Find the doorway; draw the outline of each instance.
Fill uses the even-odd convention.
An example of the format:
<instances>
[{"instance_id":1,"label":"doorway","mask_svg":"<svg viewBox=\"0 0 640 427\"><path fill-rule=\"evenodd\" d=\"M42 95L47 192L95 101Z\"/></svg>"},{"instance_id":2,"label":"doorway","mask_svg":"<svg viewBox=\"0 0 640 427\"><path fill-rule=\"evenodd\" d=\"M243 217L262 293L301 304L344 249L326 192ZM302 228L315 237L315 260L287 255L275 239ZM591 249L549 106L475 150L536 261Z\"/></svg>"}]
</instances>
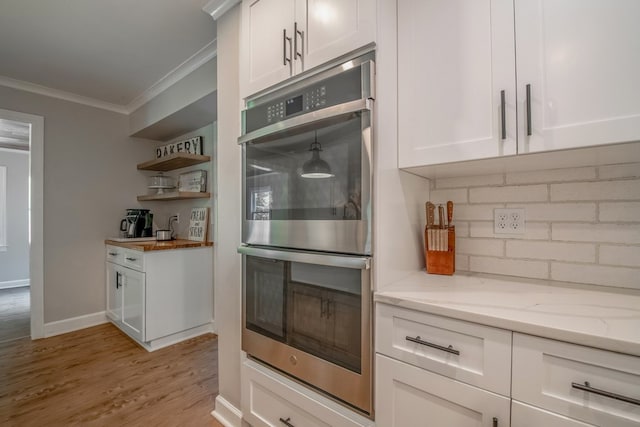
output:
<instances>
[{"instance_id":1,"label":"doorway","mask_svg":"<svg viewBox=\"0 0 640 427\"><path fill-rule=\"evenodd\" d=\"M29 175L30 125L26 123L8 120L0 118L0 342L10 341L30 335L29 248L30 242Z\"/></svg>"},{"instance_id":2,"label":"doorway","mask_svg":"<svg viewBox=\"0 0 640 427\"><path fill-rule=\"evenodd\" d=\"M0 265L3 271L0 280L0 341L5 341L29 335L33 339L44 337L44 323L43 242L43 165L44 119L39 116L0 109Z\"/></svg>"}]
</instances>

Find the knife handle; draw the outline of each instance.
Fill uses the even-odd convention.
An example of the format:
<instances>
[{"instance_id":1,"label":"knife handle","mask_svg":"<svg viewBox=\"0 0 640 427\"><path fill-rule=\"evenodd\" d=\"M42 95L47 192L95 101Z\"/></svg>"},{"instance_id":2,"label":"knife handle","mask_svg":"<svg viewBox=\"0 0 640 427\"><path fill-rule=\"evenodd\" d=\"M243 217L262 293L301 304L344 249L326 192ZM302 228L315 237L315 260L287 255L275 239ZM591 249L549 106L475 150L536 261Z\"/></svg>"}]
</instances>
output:
<instances>
[{"instance_id":1,"label":"knife handle","mask_svg":"<svg viewBox=\"0 0 640 427\"><path fill-rule=\"evenodd\" d=\"M450 228L453 216L453 202L451 201L447 201L447 223Z\"/></svg>"},{"instance_id":2,"label":"knife handle","mask_svg":"<svg viewBox=\"0 0 640 427\"><path fill-rule=\"evenodd\" d=\"M438 206L439 218L439 227L437 228L445 228L444 208L442 205L441 205Z\"/></svg>"}]
</instances>

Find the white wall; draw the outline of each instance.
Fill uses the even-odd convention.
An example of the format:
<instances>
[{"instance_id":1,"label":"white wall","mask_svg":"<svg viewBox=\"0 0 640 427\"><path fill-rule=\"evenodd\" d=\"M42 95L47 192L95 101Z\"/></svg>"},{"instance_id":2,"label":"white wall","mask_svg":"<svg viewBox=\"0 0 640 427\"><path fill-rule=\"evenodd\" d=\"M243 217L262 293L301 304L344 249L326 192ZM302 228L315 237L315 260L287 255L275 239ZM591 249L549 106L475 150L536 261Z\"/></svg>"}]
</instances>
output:
<instances>
[{"instance_id":1,"label":"white wall","mask_svg":"<svg viewBox=\"0 0 640 427\"><path fill-rule=\"evenodd\" d=\"M240 7L236 6L217 20L218 48L218 78L220 82L218 92L218 136L217 140L218 168L218 191L216 207L216 225L214 253L216 267L214 270L216 323L219 337L218 358L219 395L216 401L216 413L224 416L224 408L219 407L223 403L240 409L241 289L241 257L235 252L241 241L241 151L236 141L240 133L239 58Z\"/></svg>"},{"instance_id":2,"label":"white wall","mask_svg":"<svg viewBox=\"0 0 640 427\"><path fill-rule=\"evenodd\" d=\"M434 203L441 203L451 200L455 202L454 215L457 236L456 251L456 270L462 270L609 286L640 289L640 163L487 175L470 177L437 179L432 183L431 198ZM524 235L493 234L493 208L516 207L525 209L526 231Z\"/></svg>"},{"instance_id":3,"label":"white wall","mask_svg":"<svg viewBox=\"0 0 640 427\"><path fill-rule=\"evenodd\" d=\"M43 116L45 121L44 146L44 322L48 323L103 311L105 306L104 273L104 239L117 233L120 218L126 208L139 206L135 198L139 189L146 186L146 178L136 170L136 164L153 158L153 148L128 137L128 116L53 98L0 86L0 108Z\"/></svg>"},{"instance_id":4,"label":"white wall","mask_svg":"<svg viewBox=\"0 0 640 427\"><path fill-rule=\"evenodd\" d=\"M29 151L24 151L0 149L0 166L6 166L6 185L7 195L6 206L7 210L6 215L7 246L5 251L0 250L0 288L13 285L6 282L23 282L29 279L29 225L28 221L29 159Z\"/></svg>"},{"instance_id":5,"label":"white wall","mask_svg":"<svg viewBox=\"0 0 640 427\"><path fill-rule=\"evenodd\" d=\"M376 116L374 132L375 179L374 185L374 284L378 290L424 267L423 246L423 230L425 225L424 206L429 197L429 187L426 179L400 171L397 167L397 59L396 5L393 0L378 1L378 21L376 59L376 98L375 102Z\"/></svg>"}]
</instances>

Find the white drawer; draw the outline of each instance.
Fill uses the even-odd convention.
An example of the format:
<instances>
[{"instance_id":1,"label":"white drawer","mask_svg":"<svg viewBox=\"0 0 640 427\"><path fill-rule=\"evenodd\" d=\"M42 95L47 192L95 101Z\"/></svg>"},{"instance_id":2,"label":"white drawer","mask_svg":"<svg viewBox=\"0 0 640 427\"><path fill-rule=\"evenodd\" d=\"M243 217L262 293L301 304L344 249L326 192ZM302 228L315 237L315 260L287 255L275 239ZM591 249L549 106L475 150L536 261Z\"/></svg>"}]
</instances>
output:
<instances>
[{"instance_id":1,"label":"white drawer","mask_svg":"<svg viewBox=\"0 0 640 427\"><path fill-rule=\"evenodd\" d=\"M511 332L503 330L379 303L376 306L376 351L408 363L475 386L507 396L510 396L511 360ZM456 354L451 351L460 352Z\"/></svg>"},{"instance_id":2,"label":"white drawer","mask_svg":"<svg viewBox=\"0 0 640 427\"><path fill-rule=\"evenodd\" d=\"M640 358L552 340L515 333L514 337L513 360L513 377L512 398L520 401L585 422L608 427L640 426L640 405L601 395L599 391L609 392L624 397L640 400ZM574 387L586 384L596 390L584 391Z\"/></svg>"},{"instance_id":3,"label":"white drawer","mask_svg":"<svg viewBox=\"0 0 640 427\"><path fill-rule=\"evenodd\" d=\"M144 272L144 253L140 251L133 250L127 249L123 249L123 265L129 268L142 272Z\"/></svg>"},{"instance_id":4,"label":"white drawer","mask_svg":"<svg viewBox=\"0 0 640 427\"><path fill-rule=\"evenodd\" d=\"M506 397L442 376L378 354L376 358L376 422L379 427L412 427L416 426L453 427L473 426L478 427L509 427L510 409L510 399Z\"/></svg>"},{"instance_id":5,"label":"white drawer","mask_svg":"<svg viewBox=\"0 0 640 427\"><path fill-rule=\"evenodd\" d=\"M106 260L113 263L117 264L122 265L124 261L124 249L116 246L106 245Z\"/></svg>"},{"instance_id":6,"label":"white drawer","mask_svg":"<svg viewBox=\"0 0 640 427\"><path fill-rule=\"evenodd\" d=\"M361 416L305 387L247 358L242 365L242 407L243 419L248 422L254 427L268 426L279 427L291 426L300 427L370 427L374 425L373 421Z\"/></svg>"},{"instance_id":7,"label":"white drawer","mask_svg":"<svg viewBox=\"0 0 640 427\"><path fill-rule=\"evenodd\" d=\"M588 424L560 415L527 405L520 402L512 401L511 422L511 427L596 427L592 424Z\"/></svg>"}]
</instances>

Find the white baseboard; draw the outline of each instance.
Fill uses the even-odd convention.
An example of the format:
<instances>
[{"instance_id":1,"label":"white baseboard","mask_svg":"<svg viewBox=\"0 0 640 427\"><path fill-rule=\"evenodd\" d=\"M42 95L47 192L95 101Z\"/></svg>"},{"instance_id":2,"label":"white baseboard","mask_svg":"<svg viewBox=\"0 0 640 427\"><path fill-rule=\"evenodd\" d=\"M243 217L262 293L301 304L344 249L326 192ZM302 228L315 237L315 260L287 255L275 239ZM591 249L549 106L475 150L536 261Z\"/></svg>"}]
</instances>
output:
<instances>
[{"instance_id":1,"label":"white baseboard","mask_svg":"<svg viewBox=\"0 0 640 427\"><path fill-rule=\"evenodd\" d=\"M43 324L44 326L44 336L45 338L70 332L102 324L107 322L106 313L103 311L86 315Z\"/></svg>"},{"instance_id":2,"label":"white baseboard","mask_svg":"<svg viewBox=\"0 0 640 427\"><path fill-rule=\"evenodd\" d=\"M24 279L22 280L17 280L0 282L0 289L5 289L21 287L30 285L30 280L28 279Z\"/></svg>"},{"instance_id":3,"label":"white baseboard","mask_svg":"<svg viewBox=\"0 0 640 427\"><path fill-rule=\"evenodd\" d=\"M223 397L219 394L216 398L215 409L211 414L222 424L226 427L242 427L242 412Z\"/></svg>"},{"instance_id":4,"label":"white baseboard","mask_svg":"<svg viewBox=\"0 0 640 427\"><path fill-rule=\"evenodd\" d=\"M209 323L177 333L157 339L148 343L141 343L136 340L140 345L150 352L173 345L180 342L208 333L213 333L214 325L213 323Z\"/></svg>"}]
</instances>

